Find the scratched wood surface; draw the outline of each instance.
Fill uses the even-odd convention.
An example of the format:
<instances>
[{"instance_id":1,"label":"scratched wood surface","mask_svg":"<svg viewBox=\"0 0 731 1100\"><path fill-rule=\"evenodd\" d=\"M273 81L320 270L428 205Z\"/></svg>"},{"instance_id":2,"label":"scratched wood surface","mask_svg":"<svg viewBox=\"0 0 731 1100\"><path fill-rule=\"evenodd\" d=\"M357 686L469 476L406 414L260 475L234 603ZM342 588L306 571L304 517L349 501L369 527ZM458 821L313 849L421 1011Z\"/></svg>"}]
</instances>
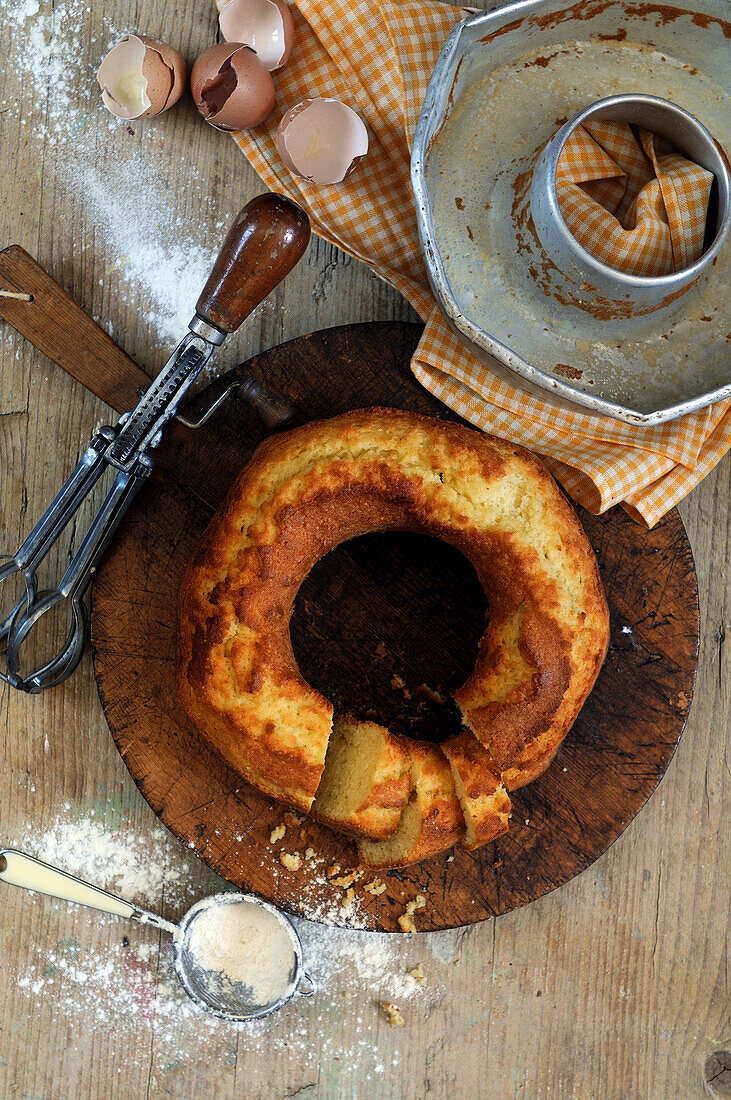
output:
<instances>
[{"instance_id":1,"label":"scratched wood surface","mask_svg":"<svg viewBox=\"0 0 731 1100\"><path fill-rule=\"evenodd\" d=\"M312 1002L298 1004L256 1031L205 1027L181 1013L178 1028L148 1012L100 1019L89 997L29 996L27 964L62 945L88 960L122 948L122 926L3 887L0 923L0 1097L34 1100L57 1098L306 1098L539 1097L660 1100L705 1096L704 1074L717 1095L727 1095L730 1033L727 947L729 906L729 712L731 705L731 586L729 581L731 464L727 458L681 507L696 560L701 598L702 638L696 693L685 735L658 791L616 844L586 874L524 909L457 934L437 933L400 941L393 960L393 973L423 962L424 992L404 1003L405 1028L389 1028L376 1003L389 998L392 980L369 981L369 947L363 946L355 979L337 978ZM124 129L99 118L90 77L101 50L119 30L134 29L173 39L190 58L212 41L214 20L206 5L151 0L147 5L42 0L38 14L19 19L29 4L0 4L0 169L3 185L0 244L21 243L96 317L105 319L128 353L154 372L165 358L165 297L144 281L155 261L142 246L158 239L179 281L168 289L173 314L187 261L205 247L212 254L224 223L260 186L231 141L198 124L188 103L158 122ZM183 910L170 885L170 869L183 868L194 901L219 881L174 839L155 840L156 819L134 787L106 729L87 656L73 680L37 700L0 690L0 817L3 843L21 843L67 818L100 821L138 841L144 858L161 860L169 878L148 901L173 918ZM13 548L107 410L4 327L0 332L0 533ZM363 320L411 319L411 312L384 284L328 246L314 240L306 261L243 331L225 364L316 328ZM128 939L157 949L149 933L128 930ZM166 216L150 217L149 195L159 196ZM130 970L119 968L119 997L127 990ZM188 277L191 301L200 290ZM63 46L54 54L40 40Z\"/></svg>"}]
</instances>

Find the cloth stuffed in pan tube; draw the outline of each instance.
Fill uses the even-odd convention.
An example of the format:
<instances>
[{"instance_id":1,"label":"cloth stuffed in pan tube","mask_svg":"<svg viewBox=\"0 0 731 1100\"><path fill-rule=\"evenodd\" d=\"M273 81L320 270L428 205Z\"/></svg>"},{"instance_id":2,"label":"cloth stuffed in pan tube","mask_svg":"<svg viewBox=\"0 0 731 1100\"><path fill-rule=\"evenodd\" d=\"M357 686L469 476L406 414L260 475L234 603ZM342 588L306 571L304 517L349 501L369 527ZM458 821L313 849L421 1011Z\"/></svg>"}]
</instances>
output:
<instances>
[{"instance_id":1,"label":"cloth stuffed in pan tube","mask_svg":"<svg viewBox=\"0 0 731 1100\"><path fill-rule=\"evenodd\" d=\"M602 262L621 271L640 276L661 276L689 267L702 256L708 205L714 174L677 153L669 142L642 128L637 137L629 123L606 120L591 120L574 130L561 151L556 178L558 203L567 228L584 248Z\"/></svg>"}]
</instances>

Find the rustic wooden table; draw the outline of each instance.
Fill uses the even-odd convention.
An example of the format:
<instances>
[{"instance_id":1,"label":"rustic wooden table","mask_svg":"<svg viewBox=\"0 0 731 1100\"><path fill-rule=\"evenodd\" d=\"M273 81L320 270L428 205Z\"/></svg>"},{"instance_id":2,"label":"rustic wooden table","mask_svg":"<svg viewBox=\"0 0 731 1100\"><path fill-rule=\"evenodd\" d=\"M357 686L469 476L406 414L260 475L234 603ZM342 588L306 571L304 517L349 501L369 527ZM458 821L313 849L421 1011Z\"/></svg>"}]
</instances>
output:
<instances>
[{"instance_id":1,"label":"rustic wooden table","mask_svg":"<svg viewBox=\"0 0 731 1100\"><path fill-rule=\"evenodd\" d=\"M730 1095L727 940L729 903L728 742L731 699L731 580L726 569L731 549L731 464L726 458L681 507L696 557L701 592L702 640L695 701L681 745L656 795L613 848L578 879L527 908L461 932L391 939L301 924L306 950L322 986L319 996L239 1031L195 1016L171 979L164 943L147 931L3 886L0 931L0 1097L15 1098L304 1098L539 1097L650 1100L703 1096L706 1075L714 1095ZM92 73L104 48L127 27L172 40L191 58L214 39L214 14L208 4L88 4L77 0L0 0L0 139L3 202L0 241L22 243L149 371L156 371L188 315L226 222L261 186L232 141L200 124L189 100L159 121L125 127L100 111ZM137 897L172 918L221 882L163 830L137 792L107 732L87 655L73 680L37 699L0 688L4 734L0 748L1 844L27 847ZM2 547L12 547L74 461L105 408L5 326L0 326L0 527ZM226 365L296 335L347 321L412 317L405 302L364 268L315 238L304 263L257 313L225 354ZM377 1005L386 999L400 1003L406 1026L391 1029ZM420 962L424 982L405 976Z\"/></svg>"}]
</instances>

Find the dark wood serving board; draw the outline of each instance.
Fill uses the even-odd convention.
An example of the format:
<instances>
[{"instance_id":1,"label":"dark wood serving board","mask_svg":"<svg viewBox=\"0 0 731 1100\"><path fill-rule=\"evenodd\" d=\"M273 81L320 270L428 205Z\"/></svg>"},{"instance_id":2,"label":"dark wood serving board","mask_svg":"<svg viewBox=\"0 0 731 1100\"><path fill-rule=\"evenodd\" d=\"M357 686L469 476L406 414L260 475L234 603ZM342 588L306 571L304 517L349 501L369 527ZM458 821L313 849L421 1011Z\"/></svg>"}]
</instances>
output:
<instances>
[{"instance_id":1,"label":"dark wood serving board","mask_svg":"<svg viewBox=\"0 0 731 1100\"><path fill-rule=\"evenodd\" d=\"M581 519L597 553L611 609L612 645L597 685L548 773L514 796L511 829L502 839L474 853L456 851L401 871L380 873L387 890L376 897L362 889L374 876L367 872L354 883L356 899L349 914L338 909L346 889L326 881L327 866L355 867L355 849L345 838L313 823L289 824L284 839L271 845L270 832L284 819L285 809L247 787L203 742L177 702L174 687L175 607L179 579L194 544L234 478L267 431L251 408L235 400L206 427L195 433L173 425L166 438L155 473L111 546L93 587L92 637L97 685L112 735L140 791L166 826L236 887L251 889L294 914L391 932L409 900L422 893L428 904L415 915L420 931L470 924L517 908L564 884L599 857L634 818L663 776L684 727L693 689L699 633L697 584L690 547L677 510L648 533L617 508L598 518L581 511ZM429 738L454 727L455 715L430 694L452 690L470 672L485 613L484 597L470 565L453 549L417 535L383 534L349 542L320 562L300 591L292 624L293 646L304 675L339 705ZM413 380L408 364L421 327L391 323L348 326L312 334L258 356L250 364L252 374L296 404L296 423L367 405L391 405L442 417L453 415ZM298 871L283 868L279 852L299 852L304 862ZM312 848L320 863L303 857Z\"/></svg>"}]
</instances>

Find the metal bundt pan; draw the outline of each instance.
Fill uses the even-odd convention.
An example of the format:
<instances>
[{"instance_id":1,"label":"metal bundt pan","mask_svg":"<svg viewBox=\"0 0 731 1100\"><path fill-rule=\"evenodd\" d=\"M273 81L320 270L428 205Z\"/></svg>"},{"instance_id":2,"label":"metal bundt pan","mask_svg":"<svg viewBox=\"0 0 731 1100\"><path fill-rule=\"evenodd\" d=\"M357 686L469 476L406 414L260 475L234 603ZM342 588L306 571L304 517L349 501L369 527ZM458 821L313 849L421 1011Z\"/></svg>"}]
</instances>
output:
<instances>
[{"instance_id":1,"label":"metal bundt pan","mask_svg":"<svg viewBox=\"0 0 731 1100\"><path fill-rule=\"evenodd\" d=\"M583 0L567 8L562 0L524 0L496 11L473 16L454 29L439 57L422 110L412 153L412 175L421 239L432 288L447 319L502 376L561 404L567 401L630 423L652 425L692 412L731 395L731 367L728 330L731 242L727 240L709 274L670 305L643 317L605 319L560 302L536 273L536 243L526 231L529 173L538 150L568 118L597 99L621 93L648 93L677 103L699 119L727 151L731 146L729 88L727 0L694 0L691 8L620 0Z\"/></svg>"}]
</instances>

